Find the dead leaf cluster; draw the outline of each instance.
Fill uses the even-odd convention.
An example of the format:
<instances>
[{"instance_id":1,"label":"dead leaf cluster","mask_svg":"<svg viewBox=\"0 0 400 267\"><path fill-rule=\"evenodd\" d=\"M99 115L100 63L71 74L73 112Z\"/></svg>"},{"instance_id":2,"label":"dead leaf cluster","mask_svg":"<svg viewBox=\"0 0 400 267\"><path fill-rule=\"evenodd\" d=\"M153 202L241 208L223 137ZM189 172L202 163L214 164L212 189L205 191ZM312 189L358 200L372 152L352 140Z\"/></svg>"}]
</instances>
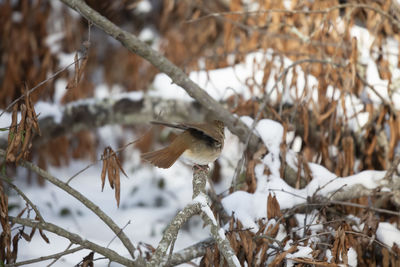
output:
<instances>
[{"instance_id":1,"label":"dead leaf cluster","mask_svg":"<svg viewBox=\"0 0 400 267\"><path fill-rule=\"evenodd\" d=\"M32 145L32 141L35 134L40 135L40 130L39 128L37 116L31 101L30 95L28 90L25 91L24 103L19 104L21 105L16 104L13 106L12 119L11 125L9 131L7 148L6 153L6 162L13 162L17 163L21 159L27 159ZM20 113L20 120L18 123L18 110Z\"/></svg>"},{"instance_id":2,"label":"dead leaf cluster","mask_svg":"<svg viewBox=\"0 0 400 267\"><path fill-rule=\"evenodd\" d=\"M102 191L104 188L106 175L108 179L111 189L115 189L115 198L117 202L117 206L119 207L120 201L120 191L121 187L120 178L120 170L127 178L127 175L123 169L117 155L112 149L111 147L106 147L102 155L103 164L102 173L101 171Z\"/></svg>"}]
</instances>

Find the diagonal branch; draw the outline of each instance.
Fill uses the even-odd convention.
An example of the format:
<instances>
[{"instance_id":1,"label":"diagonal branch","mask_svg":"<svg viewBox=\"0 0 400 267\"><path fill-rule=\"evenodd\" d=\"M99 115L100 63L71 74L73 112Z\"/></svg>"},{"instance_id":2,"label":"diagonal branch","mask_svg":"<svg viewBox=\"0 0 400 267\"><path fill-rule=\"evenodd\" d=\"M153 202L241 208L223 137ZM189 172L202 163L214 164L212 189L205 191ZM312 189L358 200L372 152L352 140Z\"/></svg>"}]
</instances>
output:
<instances>
[{"instance_id":1,"label":"diagonal branch","mask_svg":"<svg viewBox=\"0 0 400 267\"><path fill-rule=\"evenodd\" d=\"M244 142L247 136L251 133L249 129L245 124L223 107L215 100L206 93L200 86L195 83L179 68L161 54L153 49L148 45L141 41L134 35L122 29L94 10L83 1L81 0L60 0L65 4L75 10L88 20L112 37L117 40L130 51L142 57L148 61L161 71L165 73L171 78L173 82L182 87L188 94L199 102L203 107L216 116L216 118L222 120L228 128ZM249 144L249 148L253 150L257 147L259 140L254 134L251 134L252 137Z\"/></svg>"},{"instance_id":2,"label":"diagonal branch","mask_svg":"<svg viewBox=\"0 0 400 267\"><path fill-rule=\"evenodd\" d=\"M161 265L170 266L176 266L190 261L196 258L204 256L206 252L206 248L213 246L215 242L213 238L209 238L207 239L199 242L195 244L185 248L169 256L164 257L161 263Z\"/></svg>"},{"instance_id":3,"label":"diagonal branch","mask_svg":"<svg viewBox=\"0 0 400 267\"><path fill-rule=\"evenodd\" d=\"M84 239L78 235L70 232L62 228L51 223L43 222L27 219L9 216L10 220L13 223L24 225L29 227L36 228L54 233L58 235L66 238L72 242L80 245L86 248L94 251L106 257L112 261L117 262L125 266L134 266L135 262L119 255L118 253L112 250L98 245L90 241Z\"/></svg>"},{"instance_id":4,"label":"diagonal branch","mask_svg":"<svg viewBox=\"0 0 400 267\"><path fill-rule=\"evenodd\" d=\"M10 267L19 266L31 264L52 259L56 259L69 254L72 254L85 248L81 246L79 246L77 247L72 249L68 249L64 251L54 254L33 259L22 261L10 264L7 264L7 267Z\"/></svg>"},{"instance_id":5,"label":"diagonal branch","mask_svg":"<svg viewBox=\"0 0 400 267\"><path fill-rule=\"evenodd\" d=\"M186 222L193 216L199 214L206 225L210 225L210 230L212 238L217 245L219 250L224 257L230 267L240 266L240 263L233 250L228 239L226 238L224 230L220 227L209 205L209 201L205 191L208 169L194 167L193 178L193 202L186 206L182 211L178 213L167 227L159 244L150 261L146 266L170 266L172 260L177 261L185 259L190 260L190 256L197 255L204 255L204 246L197 251L197 248L188 250L184 252L185 256L173 254L166 257L166 254L169 247L173 248L174 243L177 237L179 231Z\"/></svg>"},{"instance_id":6,"label":"diagonal branch","mask_svg":"<svg viewBox=\"0 0 400 267\"><path fill-rule=\"evenodd\" d=\"M19 194L25 201L25 202L29 204L35 212L37 217L40 221L44 221L44 220L41 214L34 203L15 185L11 182L11 179L7 177L2 174L0 174L0 179L5 182Z\"/></svg>"},{"instance_id":7,"label":"diagonal branch","mask_svg":"<svg viewBox=\"0 0 400 267\"><path fill-rule=\"evenodd\" d=\"M177 214L167 227L163 235L162 239L159 243L156 250L153 254L151 260L148 264L148 266L160 266L164 256L166 255L168 248L176 239L179 231L186 222L193 216L200 213L202 207L197 203L193 203L188 205L181 211Z\"/></svg>"},{"instance_id":8,"label":"diagonal branch","mask_svg":"<svg viewBox=\"0 0 400 267\"><path fill-rule=\"evenodd\" d=\"M127 249L132 257L134 257L135 248L129 239L117 224L95 204L79 192L71 187L67 184L56 178L46 171L40 168L36 165L28 161L20 160L18 164L36 173L45 179L66 192L74 197L87 207L89 209L93 211L112 231L116 234ZM0 148L0 157L5 157L5 151Z\"/></svg>"}]
</instances>

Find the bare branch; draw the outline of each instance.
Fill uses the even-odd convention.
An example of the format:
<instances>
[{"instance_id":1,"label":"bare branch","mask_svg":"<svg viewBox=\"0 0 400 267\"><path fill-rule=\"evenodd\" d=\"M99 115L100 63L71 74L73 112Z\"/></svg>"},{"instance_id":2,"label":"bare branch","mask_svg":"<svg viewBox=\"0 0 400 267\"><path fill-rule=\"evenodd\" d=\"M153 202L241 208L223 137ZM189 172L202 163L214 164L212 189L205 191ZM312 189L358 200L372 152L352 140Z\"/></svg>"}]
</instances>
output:
<instances>
[{"instance_id":1,"label":"bare branch","mask_svg":"<svg viewBox=\"0 0 400 267\"><path fill-rule=\"evenodd\" d=\"M77 199L88 208L94 212L109 228L116 234L127 249L132 257L134 259L134 254L135 248L129 239L117 224L96 205L91 201L79 192L71 187L67 184L56 178L46 171L40 168L36 165L28 161L20 160L19 165L27 168L32 171L36 173L51 183L60 188ZM0 157L4 157L5 151L0 148Z\"/></svg>"},{"instance_id":2,"label":"bare branch","mask_svg":"<svg viewBox=\"0 0 400 267\"><path fill-rule=\"evenodd\" d=\"M44 221L44 220L41 214L34 203L15 185L14 185L8 177L6 177L2 174L0 174L0 178L5 182L19 194L25 201L25 202L29 204L35 212L40 221Z\"/></svg>"},{"instance_id":3,"label":"bare branch","mask_svg":"<svg viewBox=\"0 0 400 267\"><path fill-rule=\"evenodd\" d=\"M239 261L234 252L228 240L225 235L225 231L220 227L209 205L210 202L205 192L208 171L202 168L198 168L194 167L193 180L193 199L194 203L198 202L201 206L201 216L206 225L210 225L211 229L211 234L218 246L218 248L223 255L229 266L240 266Z\"/></svg>"},{"instance_id":4,"label":"bare branch","mask_svg":"<svg viewBox=\"0 0 400 267\"><path fill-rule=\"evenodd\" d=\"M72 254L85 248L83 246L79 246L77 247L72 249L68 249L58 253L46 256L39 257L34 259L23 261L11 264L7 264L7 266L11 267L15 266L19 266L31 264L35 263L52 259L56 259L69 254Z\"/></svg>"},{"instance_id":5,"label":"bare branch","mask_svg":"<svg viewBox=\"0 0 400 267\"><path fill-rule=\"evenodd\" d=\"M216 118L222 120L229 129L244 142L249 134L252 136L249 147L252 149L256 148L259 142L259 138L252 134L246 125L236 117L233 116L229 111L224 108L215 100L206 93L200 86L195 83L178 67L166 58L160 53L154 50L148 45L138 39L135 35L123 30L87 5L84 1L78 0L60 0L65 4L75 10L98 27L117 40L129 50L147 60L162 72L166 73L171 78L173 82L182 87L189 95L195 99L207 110L216 116Z\"/></svg>"},{"instance_id":6,"label":"bare branch","mask_svg":"<svg viewBox=\"0 0 400 267\"><path fill-rule=\"evenodd\" d=\"M35 227L39 229L51 232L58 235L66 238L72 242L80 245L85 248L92 250L106 257L112 261L117 262L126 266L136 266L135 262L119 255L119 253L107 248L98 245L79 236L51 223L43 222L27 219L9 216L10 220L13 223L24 225L30 227Z\"/></svg>"},{"instance_id":7,"label":"bare branch","mask_svg":"<svg viewBox=\"0 0 400 267\"><path fill-rule=\"evenodd\" d=\"M205 240L197 243L191 246L185 248L173 254L172 255L171 257L167 256L162 260L161 265L170 266L175 266L183 263L188 262L196 258L203 256L206 252L206 248L211 246L215 244L215 242L213 238L209 238Z\"/></svg>"},{"instance_id":8,"label":"bare branch","mask_svg":"<svg viewBox=\"0 0 400 267\"><path fill-rule=\"evenodd\" d=\"M163 235L162 239L159 243L156 250L153 254L151 260L147 266L160 266L162 259L166 255L168 248L173 241L177 238L178 232L187 221L193 216L200 213L201 207L199 203L194 203L188 205L181 211L177 214L167 227Z\"/></svg>"},{"instance_id":9,"label":"bare branch","mask_svg":"<svg viewBox=\"0 0 400 267\"><path fill-rule=\"evenodd\" d=\"M232 249L223 229L219 225L209 205L208 197L205 193L205 189L208 171L208 170L202 167L194 167L193 178L193 202L185 207L182 211L178 213L168 226L148 266L172 265L171 264L170 260L174 259L174 261L178 259L172 257L177 254L175 254L165 257L168 249L174 242L177 238L178 232L182 227L186 221L196 214L200 214L204 222L211 227L211 235L217 244L219 249L224 256L229 266L241 266L233 250ZM191 249L184 252L192 256L193 254L201 256L205 252ZM177 257L181 260L186 257L179 256Z\"/></svg>"}]
</instances>

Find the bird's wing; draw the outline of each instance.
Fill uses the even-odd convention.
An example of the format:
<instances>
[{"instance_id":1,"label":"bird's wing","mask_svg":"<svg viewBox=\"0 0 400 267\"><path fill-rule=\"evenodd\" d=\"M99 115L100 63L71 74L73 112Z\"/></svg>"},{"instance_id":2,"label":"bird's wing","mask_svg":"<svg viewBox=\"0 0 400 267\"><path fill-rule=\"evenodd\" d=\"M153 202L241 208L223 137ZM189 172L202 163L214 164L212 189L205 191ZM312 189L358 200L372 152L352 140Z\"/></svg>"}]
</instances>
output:
<instances>
[{"instance_id":1,"label":"bird's wing","mask_svg":"<svg viewBox=\"0 0 400 267\"><path fill-rule=\"evenodd\" d=\"M183 123L179 125L181 125L187 129L193 129L199 131L215 140L216 141L220 142L220 137L214 129L210 129L210 125L202 123Z\"/></svg>"},{"instance_id":2,"label":"bird's wing","mask_svg":"<svg viewBox=\"0 0 400 267\"><path fill-rule=\"evenodd\" d=\"M187 130L188 128L189 127L185 127L184 124L174 124L165 122L155 121L151 121L152 124L165 126L168 127L175 128L183 130Z\"/></svg>"}]
</instances>

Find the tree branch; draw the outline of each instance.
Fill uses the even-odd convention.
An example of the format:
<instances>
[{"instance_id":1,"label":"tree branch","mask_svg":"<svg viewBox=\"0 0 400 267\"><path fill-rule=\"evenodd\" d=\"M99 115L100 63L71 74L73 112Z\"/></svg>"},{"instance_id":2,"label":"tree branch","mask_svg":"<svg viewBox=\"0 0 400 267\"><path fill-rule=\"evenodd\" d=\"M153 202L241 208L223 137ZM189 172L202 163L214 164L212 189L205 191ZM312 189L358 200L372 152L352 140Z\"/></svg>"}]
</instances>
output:
<instances>
[{"instance_id":1,"label":"tree branch","mask_svg":"<svg viewBox=\"0 0 400 267\"><path fill-rule=\"evenodd\" d=\"M19 165L23 166L36 173L45 179L74 197L91 210L116 234L127 249L132 257L134 259L134 254L135 248L129 239L117 224L96 205L83 195L79 192L71 187L67 184L56 178L46 171L40 168L36 165L28 161L20 160ZM0 148L0 157L5 157L5 151Z\"/></svg>"},{"instance_id":2,"label":"tree branch","mask_svg":"<svg viewBox=\"0 0 400 267\"><path fill-rule=\"evenodd\" d=\"M87 5L83 0L60 0L65 4L75 10L88 20L112 37L117 40L130 51L142 57L147 60L162 72L166 73L171 78L173 82L182 87L189 95L195 99L207 110L216 116L216 118L222 120L232 133L236 135L244 142L249 133L252 137L249 144L250 149L255 150L259 142L259 138L252 134L247 126L236 117L233 116L229 111L225 109L215 100L206 93L200 86L195 83L179 68L161 54L153 49L148 45L138 39L135 35L123 30Z\"/></svg>"},{"instance_id":3,"label":"tree branch","mask_svg":"<svg viewBox=\"0 0 400 267\"><path fill-rule=\"evenodd\" d=\"M206 193L206 184L208 171L202 168L198 168L194 167L193 180L193 199L194 203L198 202L201 206L201 216L206 225L210 225L211 229L211 234L213 238L217 244L219 250L222 254L226 260L229 266L241 266L240 263L233 250L228 239L227 239L225 235L225 231L220 227L209 205L210 201Z\"/></svg>"},{"instance_id":4,"label":"tree branch","mask_svg":"<svg viewBox=\"0 0 400 267\"><path fill-rule=\"evenodd\" d=\"M38 262L44 261L52 259L56 259L69 254L72 254L80 250L84 249L84 247L80 246L77 247L72 249L69 249L58 253L33 259L19 262L14 263L10 264L7 264L7 267L19 266L31 264Z\"/></svg>"},{"instance_id":5,"label":"tree branch","mask_svg":"<svg viewBox=\"0 0 400 267\"><path fill-rule=\"evenodd\" d=\"M193 245L185 248L169 256L164 257L161 263L161 265L170 266L175 266L183 263L188 262L194 259L205 255L206 251L206 248L211 246L215 244L215 242L213 238L209 238L205 240L204 240Z\"/></svg>"},{"instance_id":6,"label":"tree branch","mask_svg":"<svg viewBox=\"0 0 400 267\"><path fill-rule=\"evenodd\" d=\"M193 203L188 205L181 211L177 214L167 227L163 235L162 239L159 243L156 250L153 254L151 260L147 266L160 266L164 256L166 255L169 245L177 239L178 232L189 219L196 214L200 214L201 207L199 203Z\"/></svg>"},{"instance_id":7,"label":"tree branch","mask_svg":"<svg viewBox=\"0 0 400 267\"><path fill-rule=\"evenodd\" d=\"M2 174L0 174L0 178L5 182L12 188L24 199L26 203L30 205L35 212L37 216L40 221L44 221L44 220L41 214L34 203L15 185L11 182L9 181L12 180Z\"/></svg>"},{"instance_id":8,"label":"tree branch","mask_svg":"<svg viewBox=\"0 0 400 267\"><path fill-rule=\"evenodd\" d=\"M98 245L90 241L84 239L78 235L70 232L60 227L50 223L15 217L9 217L11 222L27 226L32 228L36 228L54 233L58 235L66 238L72 242L94 251L106 257L112 261L117 262L126 266L135 266L136 264L135 262L119 255L118 253L112 250Z\"/></svg>"},{"instance_id":9,"label":"tree branch","mask_svg":"<svg viewBox=\"0 0 400 267\"><path fill-rule=\"evenodd\" d=\"M202 168L194 167L193 178L193 202L187 205L182 211L178 213L168 226L157 248L152 257L150 262L147 266L170 266L173 254L167 257L165 256L169 247L175 242L179 231L189 218L197 214L200 214L204 222L211 227L211 235L217 244L220 251L223 255L230 267L235 266L240 266L240 264L227 238L226 238L224 230L220 227L208 203L209 203L205 190L208 170ZM190 255L196 254L200 256L205 254L203 251L200 252L196 250L189 250L184 252ZM183 258L178 256L178 260Z\"/></svg>"}]
</instances>

